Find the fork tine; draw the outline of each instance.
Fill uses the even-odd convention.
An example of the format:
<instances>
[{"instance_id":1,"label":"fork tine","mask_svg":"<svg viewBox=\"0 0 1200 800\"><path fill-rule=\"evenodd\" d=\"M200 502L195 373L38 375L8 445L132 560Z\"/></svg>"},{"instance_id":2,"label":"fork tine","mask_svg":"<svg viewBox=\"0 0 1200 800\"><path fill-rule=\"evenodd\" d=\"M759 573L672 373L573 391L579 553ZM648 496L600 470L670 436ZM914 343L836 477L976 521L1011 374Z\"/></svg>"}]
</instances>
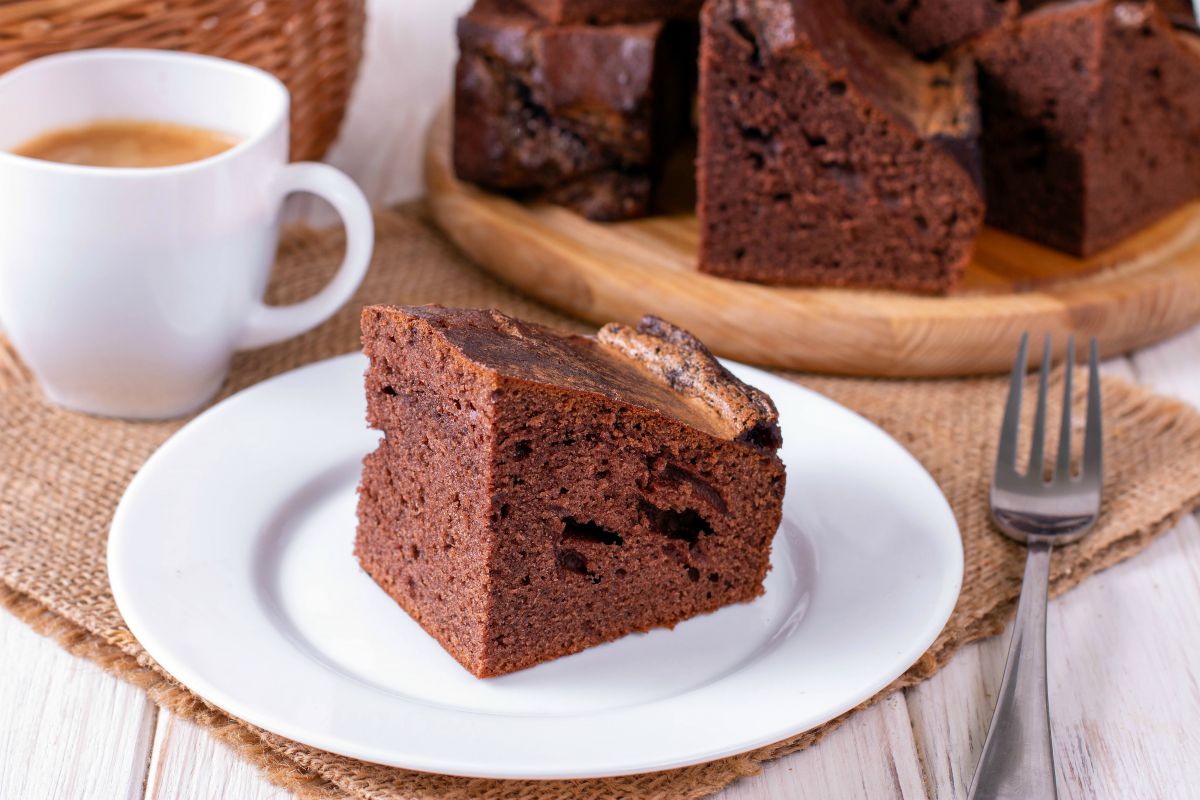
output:
<instances>
[{"instance_id":1,"label":"fork tine","mask_svg":"<svg viewBox=\"0 0 1200 800\"><path fill-rule=\"evenodd\" d=\"M1044 449L1045 435L1045 425L1049 375L1051 362L1051 335L1045 334L1043 352L1039 376L1039 388L1036 403L1036 411L1033 430L1029 463L1025 474L1029 479L1039 482L1043 481L1045 465Z\"/></svg>"},{"instance_id":2,"label":"fork tine","mask_svg":"<svg viewBox=\"0 0 1200 800\"><path fill-rule=\"evenodd\" d=\"M1072 382L1075 359L1075 340L1073 334L1068 338L1064 371L1064 382L1061 424L1057 460L1053 479L1071 479L1071 423L1073 392Z\"/></svg>"},{"instance_id":3,"label":"fork tine","mask_svg":"<svg viewBox=\"0 0 1200 800\"><path fill-rule=\"evenodd\" d=\"M1102 486L1102 420L1100 382L1097 339L1092 338L1090 342L1088 403L1081 479Z\"/></svg>"},{"instance_id":4,"label":"fork tine","mask_svg":"<svg viewBox=\"0 0 1200 800\"><path fill-rule=\"evenodd\" d=\"M996 460L996 471L997 475L1014 470L1020 417L1021 399L1026 368L1028 341L1028 333L1024 333L1021 338L1017 357L1011 374L1010 387L1003 418Z\"/></svg>"}]
</instances>

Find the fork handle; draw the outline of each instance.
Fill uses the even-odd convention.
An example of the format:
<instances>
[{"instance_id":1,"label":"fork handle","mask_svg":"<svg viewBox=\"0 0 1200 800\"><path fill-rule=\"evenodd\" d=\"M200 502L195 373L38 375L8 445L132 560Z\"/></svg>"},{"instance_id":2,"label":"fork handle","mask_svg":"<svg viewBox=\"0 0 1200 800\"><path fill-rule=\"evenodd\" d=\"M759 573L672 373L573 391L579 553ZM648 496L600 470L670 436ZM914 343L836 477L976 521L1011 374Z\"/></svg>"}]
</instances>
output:
<instances>
[{"instance_id":1,"label":"fork handle","mask_svg":"<svg viewBox=\"0 0 1200 800\"><path fill-rule=\"evenodd\" d=\"M969 793L969 800L1056 800L1057 794L1049 713L1046 665L1046 621L1051 543L1030 538L1025 572L1005 668L994 713Z\"/></svg>"}]
</instances>

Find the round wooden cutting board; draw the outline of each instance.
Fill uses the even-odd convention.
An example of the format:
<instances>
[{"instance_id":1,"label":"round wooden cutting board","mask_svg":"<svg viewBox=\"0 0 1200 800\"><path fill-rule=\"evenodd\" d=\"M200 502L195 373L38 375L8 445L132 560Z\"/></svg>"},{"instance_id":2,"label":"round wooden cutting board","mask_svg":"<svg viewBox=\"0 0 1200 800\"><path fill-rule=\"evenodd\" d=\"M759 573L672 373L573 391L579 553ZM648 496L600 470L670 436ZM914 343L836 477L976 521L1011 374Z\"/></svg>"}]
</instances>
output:
<instances>
[{"instance_id":1,"label":"round wooden cutting board","mask_svg":"<svg viewBox=\"0 0 1200 800\"><path fill-rule=\"evenodd\" d=\"M983 230L962 291L946 298L861 290L777 288L701 275L696 268L698 226L693 215L663 216L615 224L592 223L569 211L546 204L525 205L457 181L450 160L450 116L444 111L431 127L426 156L426 179L433 216L444 231L465 253L499 278L555 307L598 324L611 321L633 323L650 312L690 330L719 355L771 367L844 374L890 376L944 376L1002 372L1009 370L1021 332L1054 334L1057 347L1065 348L1066 334L1098 338L1102 355L1113 355L1158 341L1200 321L1200 203L1195 203L1097 256L1080 260L992 229Z\"/></svg>"}]
</instances>

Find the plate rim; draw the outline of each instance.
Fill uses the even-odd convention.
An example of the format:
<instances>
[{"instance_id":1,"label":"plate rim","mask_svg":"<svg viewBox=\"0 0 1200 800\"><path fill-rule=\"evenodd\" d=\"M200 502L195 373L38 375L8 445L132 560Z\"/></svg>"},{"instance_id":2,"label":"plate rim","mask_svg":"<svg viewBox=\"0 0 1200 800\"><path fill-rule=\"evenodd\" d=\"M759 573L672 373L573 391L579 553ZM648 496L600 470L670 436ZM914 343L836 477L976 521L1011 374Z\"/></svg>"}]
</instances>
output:
<instances>
[{"instance_id":1,"label":"plate rim","mask_svg":"<svg viewBox=\"0 0 1200 800\"><path fill-rule=\"evenodd\" d=\"M111 590L122 619L146 652L180 684L233 717L305 745L366 762L424 772L471 778L547 780L600 778L647 773L705 763L751 751L812 730L871 699L911 668L936 640L950 618L961 591L964 563L960 528L944 492L921 463L891 435L860 414L807 387L752 366L725 361L744 381L780 382L841 413L848 414L898 450L932 488L959 545L947 549L955 562L949 566L954 579L941 585L936 613L929 614L924 637L910 645L903 656L904 667L856 693L851 704L811 724L790 725L765 731L750 739L673 759L648 759L640 763L581 771L541 765L516 765L511 768L472 769L468 759L380 751L333 734L321 734L299 724L277 719L277 714L246 712L245 705L220 686L188 668L154 632L155 625L143 620L121 557L124 521L137 496L146 474L153 475L159 462L170 459L175 450L189 445L198 424L246 402L260 387L297 379L297 374L335 368L336 362L362 361L362 353L353 352L306 364L250 385L211 406L175 432L143 463L126 488L112 519L105 553ZM603 711L577 714L584 718Z\"/></svg>"}]
</instances>

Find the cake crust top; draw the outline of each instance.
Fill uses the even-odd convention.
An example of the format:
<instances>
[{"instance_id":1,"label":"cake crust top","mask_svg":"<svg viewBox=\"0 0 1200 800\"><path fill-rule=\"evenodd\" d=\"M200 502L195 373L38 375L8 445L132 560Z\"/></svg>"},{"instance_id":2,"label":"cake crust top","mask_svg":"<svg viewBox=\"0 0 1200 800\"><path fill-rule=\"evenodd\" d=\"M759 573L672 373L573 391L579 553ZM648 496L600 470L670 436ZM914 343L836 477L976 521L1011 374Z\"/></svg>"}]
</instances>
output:
<instances>
[{"instance_id":1,"label":"cake crust top","mask_svg":"<svg viewBox=\"0 0 1200 800\"><path fill-rule=\"evenodd\" d=\"M744 36L771 56L804 51L823 63L844 90L858 92L924 137L973 137L978 123L974 111L974 74L971 60L958 54L936 62L921 62L902 45L860 23L842 3L825 0L728 0L721 9L732 14ZM711 14L719 12L714 3Z\"/></svg>"},{"instance_id":2,"label":"cake crust top","mask_svg":"<svg viewBox=\"0 0 1200 800\"><path fill-rule=\"evenodd\" d=\"M737 440L768 449L777 449L781 443L778 425L778 413L770 397L760 390L737 379L715 358L705 345L687 331L652 315L645 315L636 329L612 322L598 331L597 340L608 348L625 356L681 394L698 400L724 419L733 423Z\"/></svg>"},{"instance_id":3,"label":"cake crust top","mask_svg":"<svg viewBox=\"0 0 1200 800\"><path fill-rule=\"evenodd\" d=\"M434 305L407 307L376 305L363 309L364 320L375 314L400 327L421 323L479 368L503 378L593 393L668 416L711 435L771 452L781 444L777 410L767 394L738 380L691 334L656 317L646 316L636 328L613 323L604 326L596 337L568 334L539 324L518 320L496 310L454 309Z\"/></svg>"},{"instance_id":4,"label":"cake crust top","mask_svg":"<svg viewBox=\"0 0 1200 800\"><path fill-rule=\"evenodd\" d=\"M661 21L599 27L577 24L552 26L519 9L507 10L492 4L477 6L458 20L457 29L461 47L507 63L514 68L527 71L544 94L538 98L553 109L583 109L596 113L605 107L631 113L641 106L652 87L656 54L663 27Z\"/></svg>"}]
</instances>

